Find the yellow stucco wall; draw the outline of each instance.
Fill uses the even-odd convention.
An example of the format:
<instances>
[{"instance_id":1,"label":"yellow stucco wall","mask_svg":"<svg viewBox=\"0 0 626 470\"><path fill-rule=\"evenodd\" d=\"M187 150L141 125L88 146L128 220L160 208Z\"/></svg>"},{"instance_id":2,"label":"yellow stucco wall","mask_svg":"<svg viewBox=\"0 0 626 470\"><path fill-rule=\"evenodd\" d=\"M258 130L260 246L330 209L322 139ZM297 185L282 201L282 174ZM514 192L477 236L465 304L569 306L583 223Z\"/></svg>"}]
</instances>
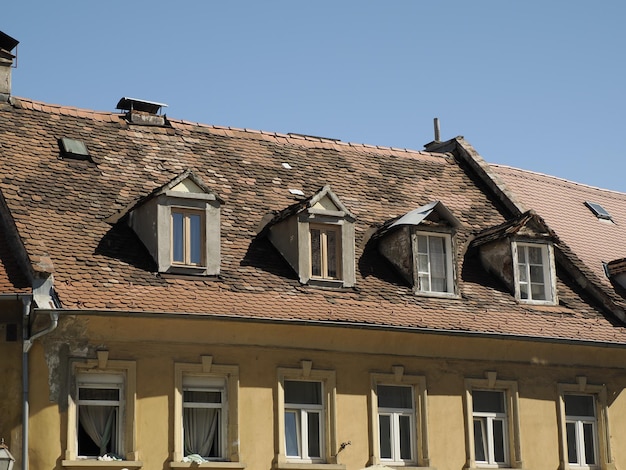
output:
<instances>
[{"instance_id":1,"label":"yellow stucco wall","mask_svg":"<svg viewBox=\"0 0 626 470\"><path fill-rule=\"evenodd\" d=\"M249 470L266 470L272 467L276 446L275 399L278 367L300 368L300 360L311 360L314 368L336 371L337 401L337 442L352 442L337 458L349 470L357 470L368 465L372 454L368 401L371 372L391 373L392 365L403 365L406 374L425 375L428 395L429 444L432 466L440 470L459 470L466 462L463 398L465 378L485 378L485 371L496 371L498 379L518 381L522 456L525 469L547 470L559 468L557 412L557 382L575 383L576 376L587 376L589 384L607 384L613 454L619 468L626 468L626 451L618 438L626 433L626 376L624 372L626 348L609 348L372 330L196 319L143 318L83 316L78 317L62 316L58 330L36 344L31 352L30 470L60 469L66 447L67 369L69 357L95 358L95 349L108 349L110 359L136 361L137 379L137 449L146 469L167 469L173 450L174 362L199 363L202 355L211 355L215 364L238 365L240 381L239 404L240 458Z\"/></svg>"}]
</instances>

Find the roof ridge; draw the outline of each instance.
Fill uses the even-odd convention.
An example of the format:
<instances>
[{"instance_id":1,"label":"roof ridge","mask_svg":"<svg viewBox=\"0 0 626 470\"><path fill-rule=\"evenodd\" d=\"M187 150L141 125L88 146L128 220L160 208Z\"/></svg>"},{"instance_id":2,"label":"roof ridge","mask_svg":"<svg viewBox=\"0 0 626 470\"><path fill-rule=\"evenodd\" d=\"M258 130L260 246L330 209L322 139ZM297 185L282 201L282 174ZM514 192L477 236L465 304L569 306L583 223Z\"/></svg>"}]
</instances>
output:
<instances>
[{"instance_id":1,"label":"roof ridge","mask_svg":"<svg viewBox=\"0 0 626 470\"><path fill-rule=\"evenodd\" d=\"M530 170L523 169L515 167L508 165L493 163L489 163L489 165L496 168L500 168L517 171L529 175L533 175L548 178L553 180L557 180L562 183L566 183L570 185L574 185L607 193L614 193L620 195L626 196L626 192L619 191L605 188L601 188L596 186L591 185L548 174Z\"/></svg>"}]
</instances>

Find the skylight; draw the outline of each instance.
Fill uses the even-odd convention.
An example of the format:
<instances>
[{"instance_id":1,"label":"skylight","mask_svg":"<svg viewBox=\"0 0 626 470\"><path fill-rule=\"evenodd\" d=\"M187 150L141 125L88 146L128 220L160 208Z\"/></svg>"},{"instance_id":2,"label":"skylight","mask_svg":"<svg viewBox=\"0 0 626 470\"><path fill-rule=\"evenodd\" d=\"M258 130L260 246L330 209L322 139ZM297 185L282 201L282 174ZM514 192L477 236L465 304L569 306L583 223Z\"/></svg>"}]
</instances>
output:
<instances>
[{"instance_id":1,"label":"skylight","mask_svg":"<svg viewBox=\"0 0 626 470\"><path fill-rule=\"evenodd\" d=\"M592 212L597 218L607 220L612 220L611 216L606 209L605 209L599 204L588 201L585 201L585 204Z\"/></svg>"},{"instance_id":2,"label":"skylight","mask_svg":"<svg viewBox=\"0 0 626 470\"><path fill-rule=\"evenodd\" d=\"M64 137L59 140L59 145L62 153L62 157L66 158L70 158L82 160L91 160L89 152L84 142L80 140L71 139Z\"/></svg>"}]
</instances>

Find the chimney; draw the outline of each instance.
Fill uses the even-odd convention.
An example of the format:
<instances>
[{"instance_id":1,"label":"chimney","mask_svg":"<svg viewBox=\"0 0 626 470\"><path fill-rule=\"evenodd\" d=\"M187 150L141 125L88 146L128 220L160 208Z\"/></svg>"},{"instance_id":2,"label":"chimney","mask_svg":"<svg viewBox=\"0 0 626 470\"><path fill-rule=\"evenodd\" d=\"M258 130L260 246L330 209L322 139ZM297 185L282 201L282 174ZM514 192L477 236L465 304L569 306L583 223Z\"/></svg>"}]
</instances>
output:
<instances>
[{"instance_id":1,"label":"chimney","mask_svg":"<svg viewBox=\"0 0 626 470\"><path fill-rule=\"evenodd\" d=\"M168 106L166 104L126 97L122 97L115 108L119 110L126 111L126 118L130 123L134 124L150 126L163 126L167 124L166 116L160 114L161 108Z\"/></svg>"},{"instance_id":2,"label":"chimney","mask_svg":"<svg viewBox=\"0 0 626 470\"><path fill-rule=\"evenodd\" d=\"M13 67L14 59L17 57L10 52L16 47L19 42L13 38L0 31L0 102L7 102L11 94L11 70Z\"/></svg>"}]
</instances>

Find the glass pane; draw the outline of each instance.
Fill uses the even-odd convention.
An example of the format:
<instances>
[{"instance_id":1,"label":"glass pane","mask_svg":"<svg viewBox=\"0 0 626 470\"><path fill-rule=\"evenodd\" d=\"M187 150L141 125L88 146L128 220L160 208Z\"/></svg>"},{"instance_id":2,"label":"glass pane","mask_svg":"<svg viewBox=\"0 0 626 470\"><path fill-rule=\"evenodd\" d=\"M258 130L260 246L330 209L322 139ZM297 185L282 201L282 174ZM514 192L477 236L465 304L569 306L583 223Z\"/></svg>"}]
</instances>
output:
<instances>
[{"instance_id":1,"label":"glass pane","mask_svg":"<svg viewBox=\"0 0 626 470\"><path fill-rule=\"evenodd\" d=\"M429 273L429 259L427 254L418 254L417 258L418 264L418 272L423 273Z\"/></svg>"},{"instance_id":2,"label":"glass pane","mask_svg":"<svg viewBox=\"0 0 626 470\"><path fill-rule=\"evenodd\" d=\"M189 215L190 233L189 232L190 252L190 260L191 264L202 264L202 238L201 215L193 214Z\"/></svg>"},{"instance_id":3,"label":"glass pane","mask_svg":"<svg viewBox=\"0 0 626 470\"><path fill-rule=\"evenodd\" d=\"M519 279L521 283L528 283L527 266L524 264L520 264L519 266L518 264L519 275Z\"/></svg>"},{"instance_id":4,"label":"glass pane","mask_svg":"<svg viewBox=\"0 0 626 470\"><path fill-rule=\"evenodd\" d=\"M210 391L184 390L183 394L185 403L221 403L221 391Z\"/></svg>"},{"instance_id":5,"label":"glass pane","mask_svg":"<svg viewBox=\"0 0 626 470\"><path fill-rule=\"evenodd\" d=\"M482 412L505 413L504 392L496 391L475 390L472 392L473 406L473 412Z\"/></svg>"},{"instance_id":6,"label":"glass pane","mask_svg":"<svg viewBox=\"0 0 626 470\"><path fill-rule=\"evenodd\" d=\"M311 270L312 276L321 276L321 256L320 235L320 230L316 229L310 229L311 239Z\"/></svg>"},{"instance_id":7,"label":"glass pane","mask_svg":"<svg viewBox=\"0 0 626 470\"><path fill-rule=\"evenodd\" d=\"M526 249L527 247L522 246L518 246L518 263L523 264L527 263L526 262Z\"/></svg>"},{"instance_id":8,"label":"glass pane","mask_svg":"<svg viewBox=\"0 0 626 470\"><path fill-rule=\"evenodd\" d=\"M400 449L400 458L403 460L412 460L411 443L411 421L410 417L402 414L399 418Z\"/></svg>"},{"instance_id":9,"label":"glass pane","mask_svg":"<svg viewBox=\"0 0 626 470\"><path fill-rule=\"evenodd\" d=\"M529 263L531 264L542 265L542 252L541 248L537 247L527 247L528 251Z\"/></svg>"},{"instance_id":10,"label":"glass pane","mask_svg":"<svg viewBox=\"0 0 626 470\"><path fill-rule=\"evenodd\" d=\"M308 456L312 458L317 458L321 457L320 432L320 414L317 412L307 412L308 424Z\"/></svg>"},{"instance_id":11,"label":"glass pane","mask_svg":"<svg viewBox=\"0 0 626 470\"><path fill-rule=\"evenodd\" d=\"M485 418L474 418L474 434L475 460L479 462L486 462L486 445L485 438L486 440L485 425Z\"/></svg>"},{"instance_id":12,"label":"glass pane","mask_svg":"<svg viewBox=\"0 0 626 470\"><path fill-rule=\"evenodd\" d=\"M594 433L594 427L592 423L584 423L583 426L584 439L585 453L585 463L588 465L593 465L596 463L595 452L595 447L594 442L595 438Z\"/></svg>"},{"instance_id":13,"label":"glass pane","mask_svg":"<svg viewBox=\"0 0 626 470\"><path fill-rule=\"evenodd\" d=\"M544 284L536 284L532 283L531 286L532 299L535 300L546 300L546 297Z\"/></svg>"},{"instance_id":14,"label":"glass pane","mask_svg":"<svg viewBox=\"0 0 626 470\"><path fill-rule=\"evenodd\" d=\"M519 287L520 289L520 295L521 299L527 299L529 298L528 291L528 284L524 283L520 283Z\"/></svg>"},{"instance_id":15,"label":"glass pane","mask_svg":"<svg viewBox=\"0 0 626 470\"><path fill-rule=\"evenodd\" d=\"M418 253L423 254L427 254L428 252L428 236L419 235L417 236L418 248Z\"/></svg>"},{"instance_id":16,"label":"glass pane","mask_svg":"<svg viewBox=\"0 0 626 470\"><path fill-rule=\"evenodd\" d=\"M565 407L565 413L569 416L578 416L595 417L594 404L594 398L590 395L564 395Z\"/></svg>"},{"instance_id":17,"label":"glass pane","mask_svg":"<svg viewBox=\"0 0 626 470\"><path fill-rule=\"evenodd\" d=\"M333 230L326 231L327 239L327 251L328 277L334 278L338 277L337 258L337 232Z\"/></svg>"},{"instance_id":18,"label":"glass pane","mask_svg":"<svg viewBox=\"0 0 626 470\"><path fill-rule=\"evenodd\" d=\"M423 275L419 275L418 279L419 283L419 289L422 291L430 291L430 285L428 273Z\"/></svg>"},{"instance_id":19,"label":"glass pane","mask_svg":"<svg viewBox=\"0 0 626 470\"><path fill-rule=\"evenodd\" d=\"M296 412L292 411L285 411L285 429L286 451L287 456L300 456L299 447L299 425Z\"/></svg>"},{"instance_id":20,"label":"glass pane","mask_svg":"<svg viewBox=\"0 0 626 470\"><path fill-rule=\"evenodd\" d=\"M576 442L575 423L569 421L566 425L566 431L568 454L568 463L578 463L577 448Z\"/></svg>"},{"instance_id":21,"label":"glass pane","mask_svg":"<svg viewBox=\"0 0 626 470\"><path fill-rule=\"evenodd\" d=\"M530 278L531 282L541 284L543 284L544 280L543 271L543 267L541 266L537 266L531 265L530 268Z\"/></svg>"},{"instance_id":22,"label":"glass pane","mask_svg":"<svg viewBox=\"0 0 626 470\"><path fill-rule=\"evenodd\" d=\"M494 455L495 461L499 463L503 463L506 461L505 454L505 443L504 420L493 419L493 429L494 451Z\"/></svg>"},{"instance_id":23,"label":"glass pane","mask_svg":"<svg viewBox=\"0 0 626 470\"><path fill-rule=\"evenodd\" d=\"M379 415L379 424L380 446L380 454L381 458L392 459L391 446L391 420L389 415Z\"/></svg>"},{"instance_id":24,"label":"glass pane","mask_svg":"<svg viewBox=\"0 0 626 470\"><path fill-rule=\"evenodd\" d=\"M120 390L116 388L84 388L80 387L79 390L79 400L88 400L111 401L119 401L120 397L119 396Z\"/></svg>"},{"instance_id":25,"label":"glass pane","mask_svg":"<svg viewBox=\"0 0 626 470\"><path fill-rule=\"evenodd\" d=\"M295 381L285 380L284 385L284 395L285 403L302 404L309 404L322 405L322 391L321 382Z\"/></svg>"},{"instance_id":26,"label":"glass pane","mask_svg":"<svg viewBox=\"0 0 626 470\"><path fill-rule=\"evenodd\" d=\"M183 222L183 214L176 212L172 212L172 257L173 261L178 262L184 262L184 252L183 243L184 239Z\"/></svg>"},{"instance_id":27,"label":"glass pane","mask_svg":"<svg viewBox=\"0 0 626 470\"><path fill-rule=\"evenodd\" d=\"M413 405L412 388L407 386L399 386L377 385L378 405L379 407L388 408L413 409Z\"/></svg>"}]
</instances>

